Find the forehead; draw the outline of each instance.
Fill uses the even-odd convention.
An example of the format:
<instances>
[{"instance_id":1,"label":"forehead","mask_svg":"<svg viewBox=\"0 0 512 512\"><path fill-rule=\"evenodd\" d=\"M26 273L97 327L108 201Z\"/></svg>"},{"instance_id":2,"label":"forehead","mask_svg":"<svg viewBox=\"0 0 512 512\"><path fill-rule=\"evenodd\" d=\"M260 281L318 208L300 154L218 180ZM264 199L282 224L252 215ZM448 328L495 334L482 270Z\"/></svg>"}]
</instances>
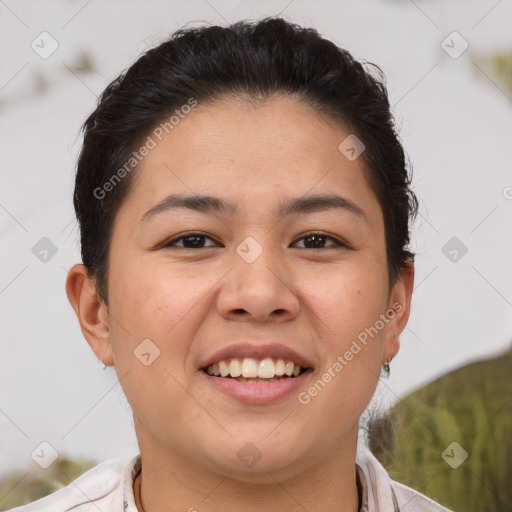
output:
<instances>
[{"instance_id":1,"label":"forehead","mask_svg":"<svg viewBox=\"0 0 512 512\"><path fill-rule=\"evenodd\" d=\"M294 178L302 168L310 167L327 170L334 165L340 156L338 148L340 138L347 132L342 126L318 114L312 107L295 99L284 97L278 97L256 104L240 99L228 98L211 103L199 104L162 142L143 164L142 168L157 163L162 155L167 160L166 148L173 147L175 160L200 161L221 169L231 167L230 164L239 163L259 177L272 171L273 175L280 175L279 170L295 170Z\"/></svg>"},{"instance_id":2,"label":"forehead","mask_svg":"<svg viewBox=\"0 0 512 512\"><path fill-rule=\"evenodd\" d=\"M241 99L227 99L198 105L158 138L153 130L149 135L156 143L136 169L132 188L121 209L128 213L143 215L145 211L172 193L222 196L238 204L237 213L260 211L263 204L267 204L275 198L297 197L312 193L321 194L339 192L366 209L375 209L376 201L368 183L364 162L361 157L351 161L337 148L351 133L346 127L321 115L312 107L293 98L277 97L256 105Z\"/></svg>"}]
</instances>

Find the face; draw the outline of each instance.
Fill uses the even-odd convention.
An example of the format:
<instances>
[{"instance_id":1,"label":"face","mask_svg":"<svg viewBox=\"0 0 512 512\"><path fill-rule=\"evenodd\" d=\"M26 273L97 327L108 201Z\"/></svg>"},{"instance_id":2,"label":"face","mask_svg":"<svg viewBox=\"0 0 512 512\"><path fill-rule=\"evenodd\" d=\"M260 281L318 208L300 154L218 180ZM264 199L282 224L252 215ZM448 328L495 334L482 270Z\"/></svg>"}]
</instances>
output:
<instances>
[{"instance_id":1,"label":"face","mask_svg":"<svg viewBox=\"0 0 512 512\"><path fill-rule=\"evenodd\" d=\"M341 453L355 453L359 419L373 394L383 362L398 352L398 335L407 321L411 281L402 276L389 290L383 217L380 206L368 183L362 157L350 161L337 148L350 132L292 99L276 98L256 106L237 100L199 105L153 148L137 168L134 185L114 220L109 269L109 311L101 307L97 316L106 324L102 337L86 336L97 354L115 367L133 411L141 453L148 452L252 479L268 471L287 473L321 464ZM193 196L214 198L184 202Z\"/></svg>"}]
</instances>

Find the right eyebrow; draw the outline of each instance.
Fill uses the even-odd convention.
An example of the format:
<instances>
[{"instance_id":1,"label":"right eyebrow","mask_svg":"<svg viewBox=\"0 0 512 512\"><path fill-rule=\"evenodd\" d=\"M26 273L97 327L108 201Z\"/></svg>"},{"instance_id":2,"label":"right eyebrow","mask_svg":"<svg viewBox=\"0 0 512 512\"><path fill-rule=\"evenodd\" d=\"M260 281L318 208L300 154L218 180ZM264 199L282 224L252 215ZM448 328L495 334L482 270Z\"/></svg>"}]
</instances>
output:
<instances>
[{"instance_id":1,"label":"right eyebrow","mask_svg":"<svg viewBox=\"0 0 512 512\"><path fill-rule=\"evenodd\" d=\"M206 213L214 212L221 213L234 213L237 209L236 204L214 196L201 195L187 196L173 194L168 196L144 213L140 220L142 222L156 215L171 209L184 208Z\"/></svg>"}]
</instances>

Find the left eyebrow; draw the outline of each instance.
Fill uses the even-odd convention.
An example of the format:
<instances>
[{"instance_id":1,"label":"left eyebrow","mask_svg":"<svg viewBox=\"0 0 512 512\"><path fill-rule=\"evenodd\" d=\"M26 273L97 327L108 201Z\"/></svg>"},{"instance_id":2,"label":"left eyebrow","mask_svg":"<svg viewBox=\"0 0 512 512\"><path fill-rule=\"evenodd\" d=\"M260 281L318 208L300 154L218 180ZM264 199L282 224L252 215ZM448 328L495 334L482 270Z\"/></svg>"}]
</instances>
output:
<instances>
[{"instance_id":1,"label":"left eyebrow","mask_svg":"<svg viewBox=\"0 0 512 512\"><path fill-rule=\"evenodd\" d=\"M169 195L147 211L142 215L140 223L156 215L175 208L183 208L206 213L227 213L232 214L236 212L237 208L236 203L222 199L218 197L205 195ZM280 217L284 217L293 214L305 214L323 211L334 208L343 209L356 215L366 219L365 213L356 203L351 200L335 194L322 194L299 197L289 201L282 202L277 210Z\"/></svg>"},{"instance_id":2,"label":"left eyebrow","mask_svg":"<svg viewBox=\"0 0 512 512\"><path fill-rule=\"evenodd\" d=\"M336 194L320 194L300 197L290 201L282 203L279 209L280 215L284 217L291 214L298 213L303 214L317 212L335 208L340 208L348 211L366 219L366 216L363 210L354 202L349 199L343 197Z\"/></svg>"}]
</instances>

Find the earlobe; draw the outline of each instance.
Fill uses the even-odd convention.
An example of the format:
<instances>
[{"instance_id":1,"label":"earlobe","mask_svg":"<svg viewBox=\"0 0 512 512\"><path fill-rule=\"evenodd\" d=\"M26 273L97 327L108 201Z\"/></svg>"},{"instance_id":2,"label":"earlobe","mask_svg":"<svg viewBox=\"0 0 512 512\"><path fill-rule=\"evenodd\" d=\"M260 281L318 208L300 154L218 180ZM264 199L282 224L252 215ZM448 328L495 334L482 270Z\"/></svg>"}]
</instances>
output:
<instances>
[{"instance_id":1,"label":"earlobe","mask_svg":"<svg viewBox=\"0 0 512 512\"><path fill-rule=\"evenodd\" d=\"M388 341L385 348L384 361L394 357L398 353L400 346L400 342L399 338L407 323L410 315L412 293L414 285L414 263L412 258L408 258L405 263L397 280L392 289L388 307L396 312L388 333Z\"/></svg>"},{"instance_id":2,"label":"earlobe","mask_svg":"<svg viewBox=\"0 0 512 512\"><path fill-rule=\"evenodd\" d=\"M110 341L109 319L107 308L97 293L93 282L89 276L86 267L82 264L76 264L68 271L68 275L66 281L66 291L68 299L76 314L83 334L91 348L100 361L109 366L114 364Z\"/></svg>"},{"instance_id":3,"label":"earlobe","mask_svg":"<svg viewBox=\"0 0 512 512\"><path fill-rule=\"evenodd\" d=\"M414 285L414 261L409 257L404 264L394 290L395 296L395 301L401 304L403 307L402 311L397 315L398 319L397 326L400 334L406 326L410 314L412 293Z\"/></svg>"}]
</instances>

